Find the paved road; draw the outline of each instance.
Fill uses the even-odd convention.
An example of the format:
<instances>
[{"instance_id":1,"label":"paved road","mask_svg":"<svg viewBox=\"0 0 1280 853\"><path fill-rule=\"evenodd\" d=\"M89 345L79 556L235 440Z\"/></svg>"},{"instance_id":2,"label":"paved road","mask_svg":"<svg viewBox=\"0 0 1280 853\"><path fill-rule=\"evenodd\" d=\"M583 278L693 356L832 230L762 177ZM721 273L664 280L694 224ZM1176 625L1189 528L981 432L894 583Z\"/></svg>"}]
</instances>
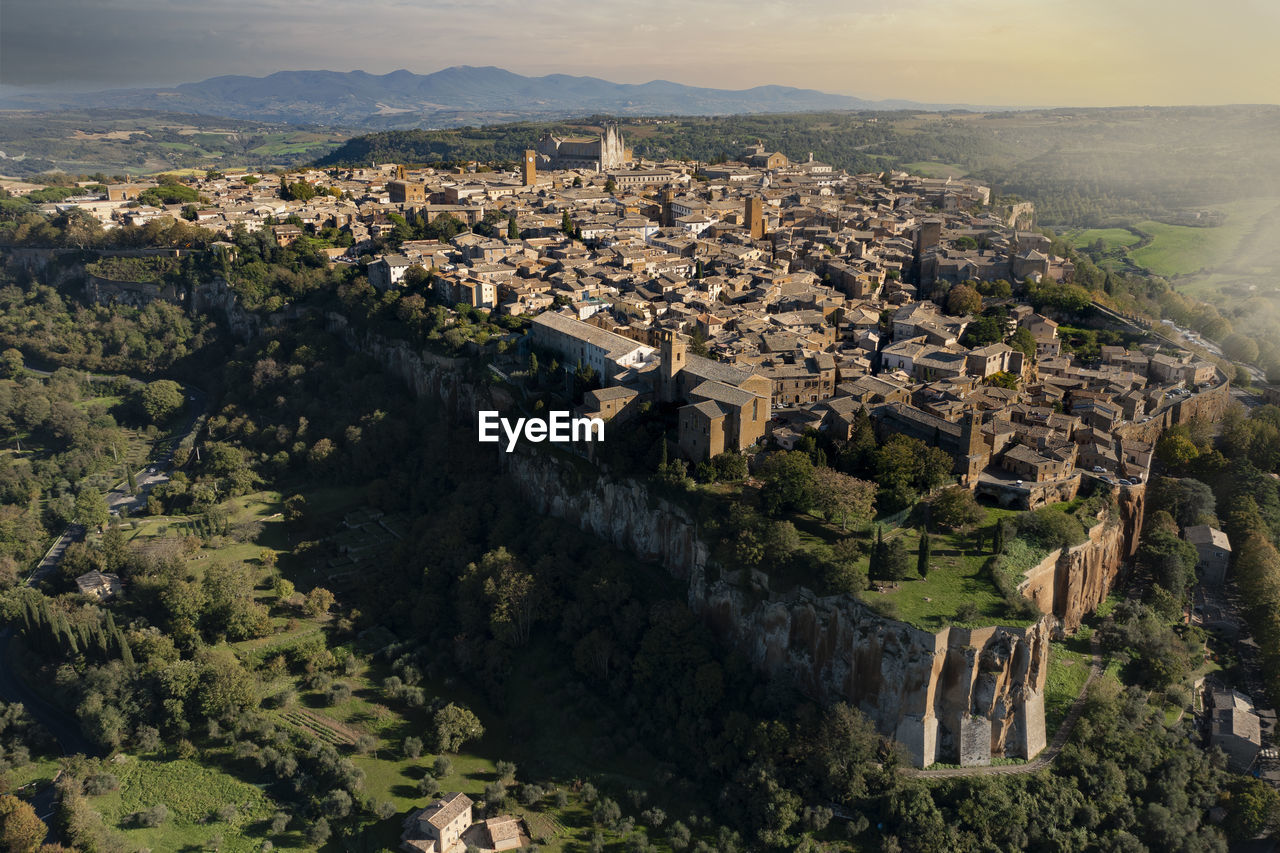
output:
<instances>
[{"instance_id":1,"label":"paved road","mask_svg":"<svg viewBox=\"0 0 1280 853\"><path fill-rule=\"evenodd\" d=\"M27 580L27 585L34 585L40 582L55 570L61 561L68 546L74 542L83 539L86 529L80 524L70 524L49 549Z\"/></svg>"},{"instance_id":2,"label":"paved road","mask_svg":"<svg viewBox=\"0 0 1280 853\"><path fill-rule=\"evenodd\" d=\"M1084 684L1050 745L1032 760L1024 764L1001 765L923 770L904 767L902 772L915 777L930 779L993 775L1015 775L1035 773L1047 766L1058 756L1083 712L1089 686L1102 674L1102 659L1096 631L1091 638L1091 664L1089 673Z\"/></svg>"}]
</instances>

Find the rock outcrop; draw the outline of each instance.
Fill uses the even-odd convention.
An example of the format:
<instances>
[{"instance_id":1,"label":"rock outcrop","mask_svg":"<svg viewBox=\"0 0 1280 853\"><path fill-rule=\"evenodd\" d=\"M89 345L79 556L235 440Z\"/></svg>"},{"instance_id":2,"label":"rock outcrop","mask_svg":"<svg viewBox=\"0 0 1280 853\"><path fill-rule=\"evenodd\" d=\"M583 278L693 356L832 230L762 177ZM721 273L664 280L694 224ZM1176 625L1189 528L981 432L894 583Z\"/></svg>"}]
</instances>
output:
<instances>
[{"instance_id":1,"label":"rock outcrop","mask_svg":"<svg viewBox=\"0 0 1280 853\"><path fill-rule=\"evenodd\" d=\"M675 503L652 497L643 484L606 478L581 465L549 455L517 452L503 457L506 474L536 510L569 521L620 548L662 564L675 575L688 580L688 604L768 676L792 679L805 694L821 701L843 700L860 708L885 733L905 744L919 767L942 761L985 764L994 756L1034 757L1045 745L1043 690L1047 673L1051 617L1026 628L943 629L935 634L883 616L849 596L818 596L803 588L780 595L768 593L768 576L757 571L750 579L733 572L709 581L709 546L698 536L696 520Z\"/></svg>"},{"instance_id":2,"label":"rock outcrop","mask_svg":"<svg viewBox=\"0 0 1280 853\"><path fill-rule=\"evenodd\" d=\"M1121 521L1097 526L1088 543L1044 562L1038 587L1047 614L1030 627L945 628L935 634L886 617L849 596L819 596L803 588L771 593L766 573L721 573L710 565L710 547L699 534L698 521L679 505L651 494L645 484L603 476L588 461L557 450L503 454L503 464L514 489L538 512L564 519L615 546L660 564L687 582L688 604L766 675L791 679L806 694L820 701L844 700L861 709L881 731L905 745L918 767L941 761L981 766L997 756L1031 758L1045 747L1044 697L1051 633L1061 624L1075 622L1105 597L1124 560L1132 554L1142 510L1140 489L1120 495ZM414 350L403 342L358 333L339 315L328 315L328 326L351 346L375 358L419 395L436 397L459 422L472 423L479 408L504 409L509 401L495 397L494 387L467 377L475 363Z\"/></svg>"},{"instance_id":3,"label":"rock outcrop","mask_svg":"<svg viewBox=\"0 0 1280 853\"><path fill-rule=\"evenodd\" d=\"M1055 618L1059 629L1068 633L1076 630L1085 616L1092 612L1106 599L1123 567L1136 551L1142 523L1145 500L1145 486L1118 487L1119 518L1108 517L1092 527L1085 542L1072 548L1055 550L1026 572L1018 588L1019 593L1033 601L1042 612Z\"/></svg>"}]
</instances>

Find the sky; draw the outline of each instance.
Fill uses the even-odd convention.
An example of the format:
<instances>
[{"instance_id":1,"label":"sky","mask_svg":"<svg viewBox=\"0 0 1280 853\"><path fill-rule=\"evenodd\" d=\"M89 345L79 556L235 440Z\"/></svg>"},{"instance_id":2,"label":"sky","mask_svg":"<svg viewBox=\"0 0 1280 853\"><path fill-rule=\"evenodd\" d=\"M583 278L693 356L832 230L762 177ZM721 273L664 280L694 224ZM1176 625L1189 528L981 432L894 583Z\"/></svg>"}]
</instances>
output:
<instances>
[{"instance_id":1,"label":"sky","mask_svg":"<svg viewBox=\"0 0 1280 853\"><path fill-rule=\"evenodd\" d=\"M751 0L234 0L4 0L0 8L0 86L88 91L112 87L167 86L224 74L264 75L281 70L319 69L384 73L402 68L424 74L454 65L496 65L528 76L562 72L636 84L660 78L691 85L738 89L767 84L789 85L872 99L900 98L931 103L1066 106L1275 103L1280 99L1280 3L1270 0Z\"/></svg>"}]
</instances>

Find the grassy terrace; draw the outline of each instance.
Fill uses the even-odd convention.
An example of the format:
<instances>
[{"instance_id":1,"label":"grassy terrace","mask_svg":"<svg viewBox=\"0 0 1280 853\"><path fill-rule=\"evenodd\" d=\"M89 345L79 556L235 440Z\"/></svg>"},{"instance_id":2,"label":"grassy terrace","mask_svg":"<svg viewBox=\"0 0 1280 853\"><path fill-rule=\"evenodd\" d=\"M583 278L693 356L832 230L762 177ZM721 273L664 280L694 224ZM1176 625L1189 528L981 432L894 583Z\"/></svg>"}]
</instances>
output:
<instances>
[{"instance_id":1,"label":"grassy terrace","mask_svg":"<svg viewBox=\"0 0 1280 853\"><path fill-rule=\"evenodd\" d=\"M1087 248L1092 246L1100 239L1106 250L1132 246L1139 242L1140 238L1132 232L1124 228L1095 228L1069 231L1065 236L1077 248Z\"/></svg>"},{"instance_id":2,"label":"grassy terrace","mask_svg":"<svg viewBox=\"0 0 1280 853\"><path fill-rule=\"evenodd\" d=\"M1090 638L1093 632L1093 627L1082 626L1075 636L1051 643L1050 658L1045 690L1045 719L1046 731L1051 737L1064 720L1073 702L1083 687L1088 675L1091 663Z\"/></svg>"},{"instance_id":3,"label":"grassy terrace","mask_svg":"<svg viewBox=\"0 0 1280 853\"><path fill-rule=\"evenodd\" d=\"M993 581L987 568L990 555L991 533L997 521L1021 515L1019 511L986 506L986 516L980 527L983 547L975 547L973 532L933 533L931 569L923 579L915 572L920 531L899 513L847 531L812 514L793 514L781 519L795 524L802 550L834 545L848 537L859 541L868 552L875 541L877 526L883 529L885 541L901 541L907 549L910 571L906 578L895 583L881 582L860 593L861 598L884 615L929 631L936 631L947 625L977 627L995 624L1023 627L1032 623L1012 608ZM756 490L738 485L718 483L696 487L695 494L725 504L733 502L756 503ZM792 574L782 567L770 567L766 561L759 568L770 576L770 588L777 593L798 586L821 591L824 579ZM958 618L961 607L970 603L978 610L975 617L964 620ZM864 552L856 562L863 576L868 574L870 555Z\"/></svg>"},{"instance_id":4,"label":"grassy terrace","mask_svg":"<svg viewBox=\"0 0 1280 853\"><path fill-rule=\"evenodd\" d=\"M903 542L912 560L912 574L881 592L873 588L863 593L864 599L882 613L928 631L936 631L947 625L978 627L996 624L1022 627L1033 623L1013 612L993 582L985 566L991 557L989 547L974 549L972 534L934 534L931 567L927 577L920 579L913 566L919 543L919 531L913 528L901 528L886 536L886 542L896 538ZM984 528L988 530L1000 519L1016 515L1016 511L988 507ZM977 619L958 619L958 612L965 603L976 607ZM989 546L989 532L984 532L984 543Z\"/></svg>"},{"instance_id":5,"label":"grassy terrace","mask_svg":"<svg viewBox=\"0 0 1280 853\"><path fill-rule=\"evenodd\" d=\"M241 780L221 769L169 756L126 756L110 765L110 772L120 780L120 789L91 799L92 807L101 813L108 824L121 830L123 837L137 849L165 850L212 849L247 853L261 849L257 827L270 820L277 807L259 787ZM149 828L138 827L132 815L162 803L168 810L168 819L160 826ZM310 850L298 831L272 837L275 850ZM226 806L234 806L234 812L218 812Z\"/></svg>"}]
</instances>

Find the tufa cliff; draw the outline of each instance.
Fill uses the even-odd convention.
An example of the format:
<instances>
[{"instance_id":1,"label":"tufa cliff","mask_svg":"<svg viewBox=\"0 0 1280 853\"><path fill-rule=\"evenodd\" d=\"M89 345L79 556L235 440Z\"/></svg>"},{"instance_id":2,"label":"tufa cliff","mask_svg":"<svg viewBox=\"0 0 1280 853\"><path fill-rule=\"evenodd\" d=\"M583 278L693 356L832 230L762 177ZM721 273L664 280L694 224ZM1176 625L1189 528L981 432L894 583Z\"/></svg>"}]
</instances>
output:
<instances>
[{"instance_id":1,"label":"tufa cliff","mask_svg":"<svg viewBox=\"0 0 1280 853\"><path fill-rule=\"evenodd\" d=\"M944 629L934 634L882 616L848 596L818 596L802 588L783 595L767 593L768 577L758 572L748 582L732 573L713 581L708 579L708 546L698 537L696 521L677 505L651 497L644 485L584 474L582 468L544 453L516 453L504 456L504 466L514 485L537 511L566 519L616 546L661 563L674 574L688 580L688 604L768 676L793 679L802 691L820 701L844 700L860 708L884 732L906 745L918 767L941 761L986 765L995 756L1034 757L1045 745L1043 692L1048 665L1050 618L1027 628Z\"/></svg>"},{"instance_id":2,"label":"tufa cliff","mask_svg":"<svg viewBox=\"0 0 1280 853\"><path fill-rule=\"evenodd\" d=\"M658 563L687 583L688 604L766 675L792 679L803 692L819 701L844 700L859 708L885 733L905 745L917 767L942 762L981 766L997 756L1030 758L1045 748L1044 696L1051 633L1060 624L1072 627L1106 595L1124 560L1132 554L1143 508L1140 488L1120 495L1121 521L1096 525L1088 542L1042 563L1025 587L1047 614L1030 627L945 628L935 634L883 616L849 596L819 596L802 588L782 593L770 592L767 574L756 572L749 578L710 567L710 548L699 535L697 519L674 503L651 495L645 484L604 477L586 461L557 450L523 450L499 456L515 490L539 513L563 518L619 548ZM475 363L414 350L405 343L357 332L340 316L330 314L327 325L351 346L375 358L420 396L436 397L457 422L471 424L480 408L504 410L509 403L493 387L467 375Z\"/></svg>"},{"instance_id":3,"label":"tufa cliff","mask_svg":"<svg viewBox=\"0 0 1280 853\"><path fill-rule=\"evenodd\" d=\"M1028 570L1018 588L1019 593L1033 601L1042 612L1055 618L1059 630L1072 632L1079 627L1083 618L1094 610L1109 595L1122 568L1135 555L1142 524L1145 502L1145 486L1118 487L1119 518L1106 517L1090 529L1088 539L1078 546L1053 551L1034 567Z\"/></svg>"}]
</instances>

